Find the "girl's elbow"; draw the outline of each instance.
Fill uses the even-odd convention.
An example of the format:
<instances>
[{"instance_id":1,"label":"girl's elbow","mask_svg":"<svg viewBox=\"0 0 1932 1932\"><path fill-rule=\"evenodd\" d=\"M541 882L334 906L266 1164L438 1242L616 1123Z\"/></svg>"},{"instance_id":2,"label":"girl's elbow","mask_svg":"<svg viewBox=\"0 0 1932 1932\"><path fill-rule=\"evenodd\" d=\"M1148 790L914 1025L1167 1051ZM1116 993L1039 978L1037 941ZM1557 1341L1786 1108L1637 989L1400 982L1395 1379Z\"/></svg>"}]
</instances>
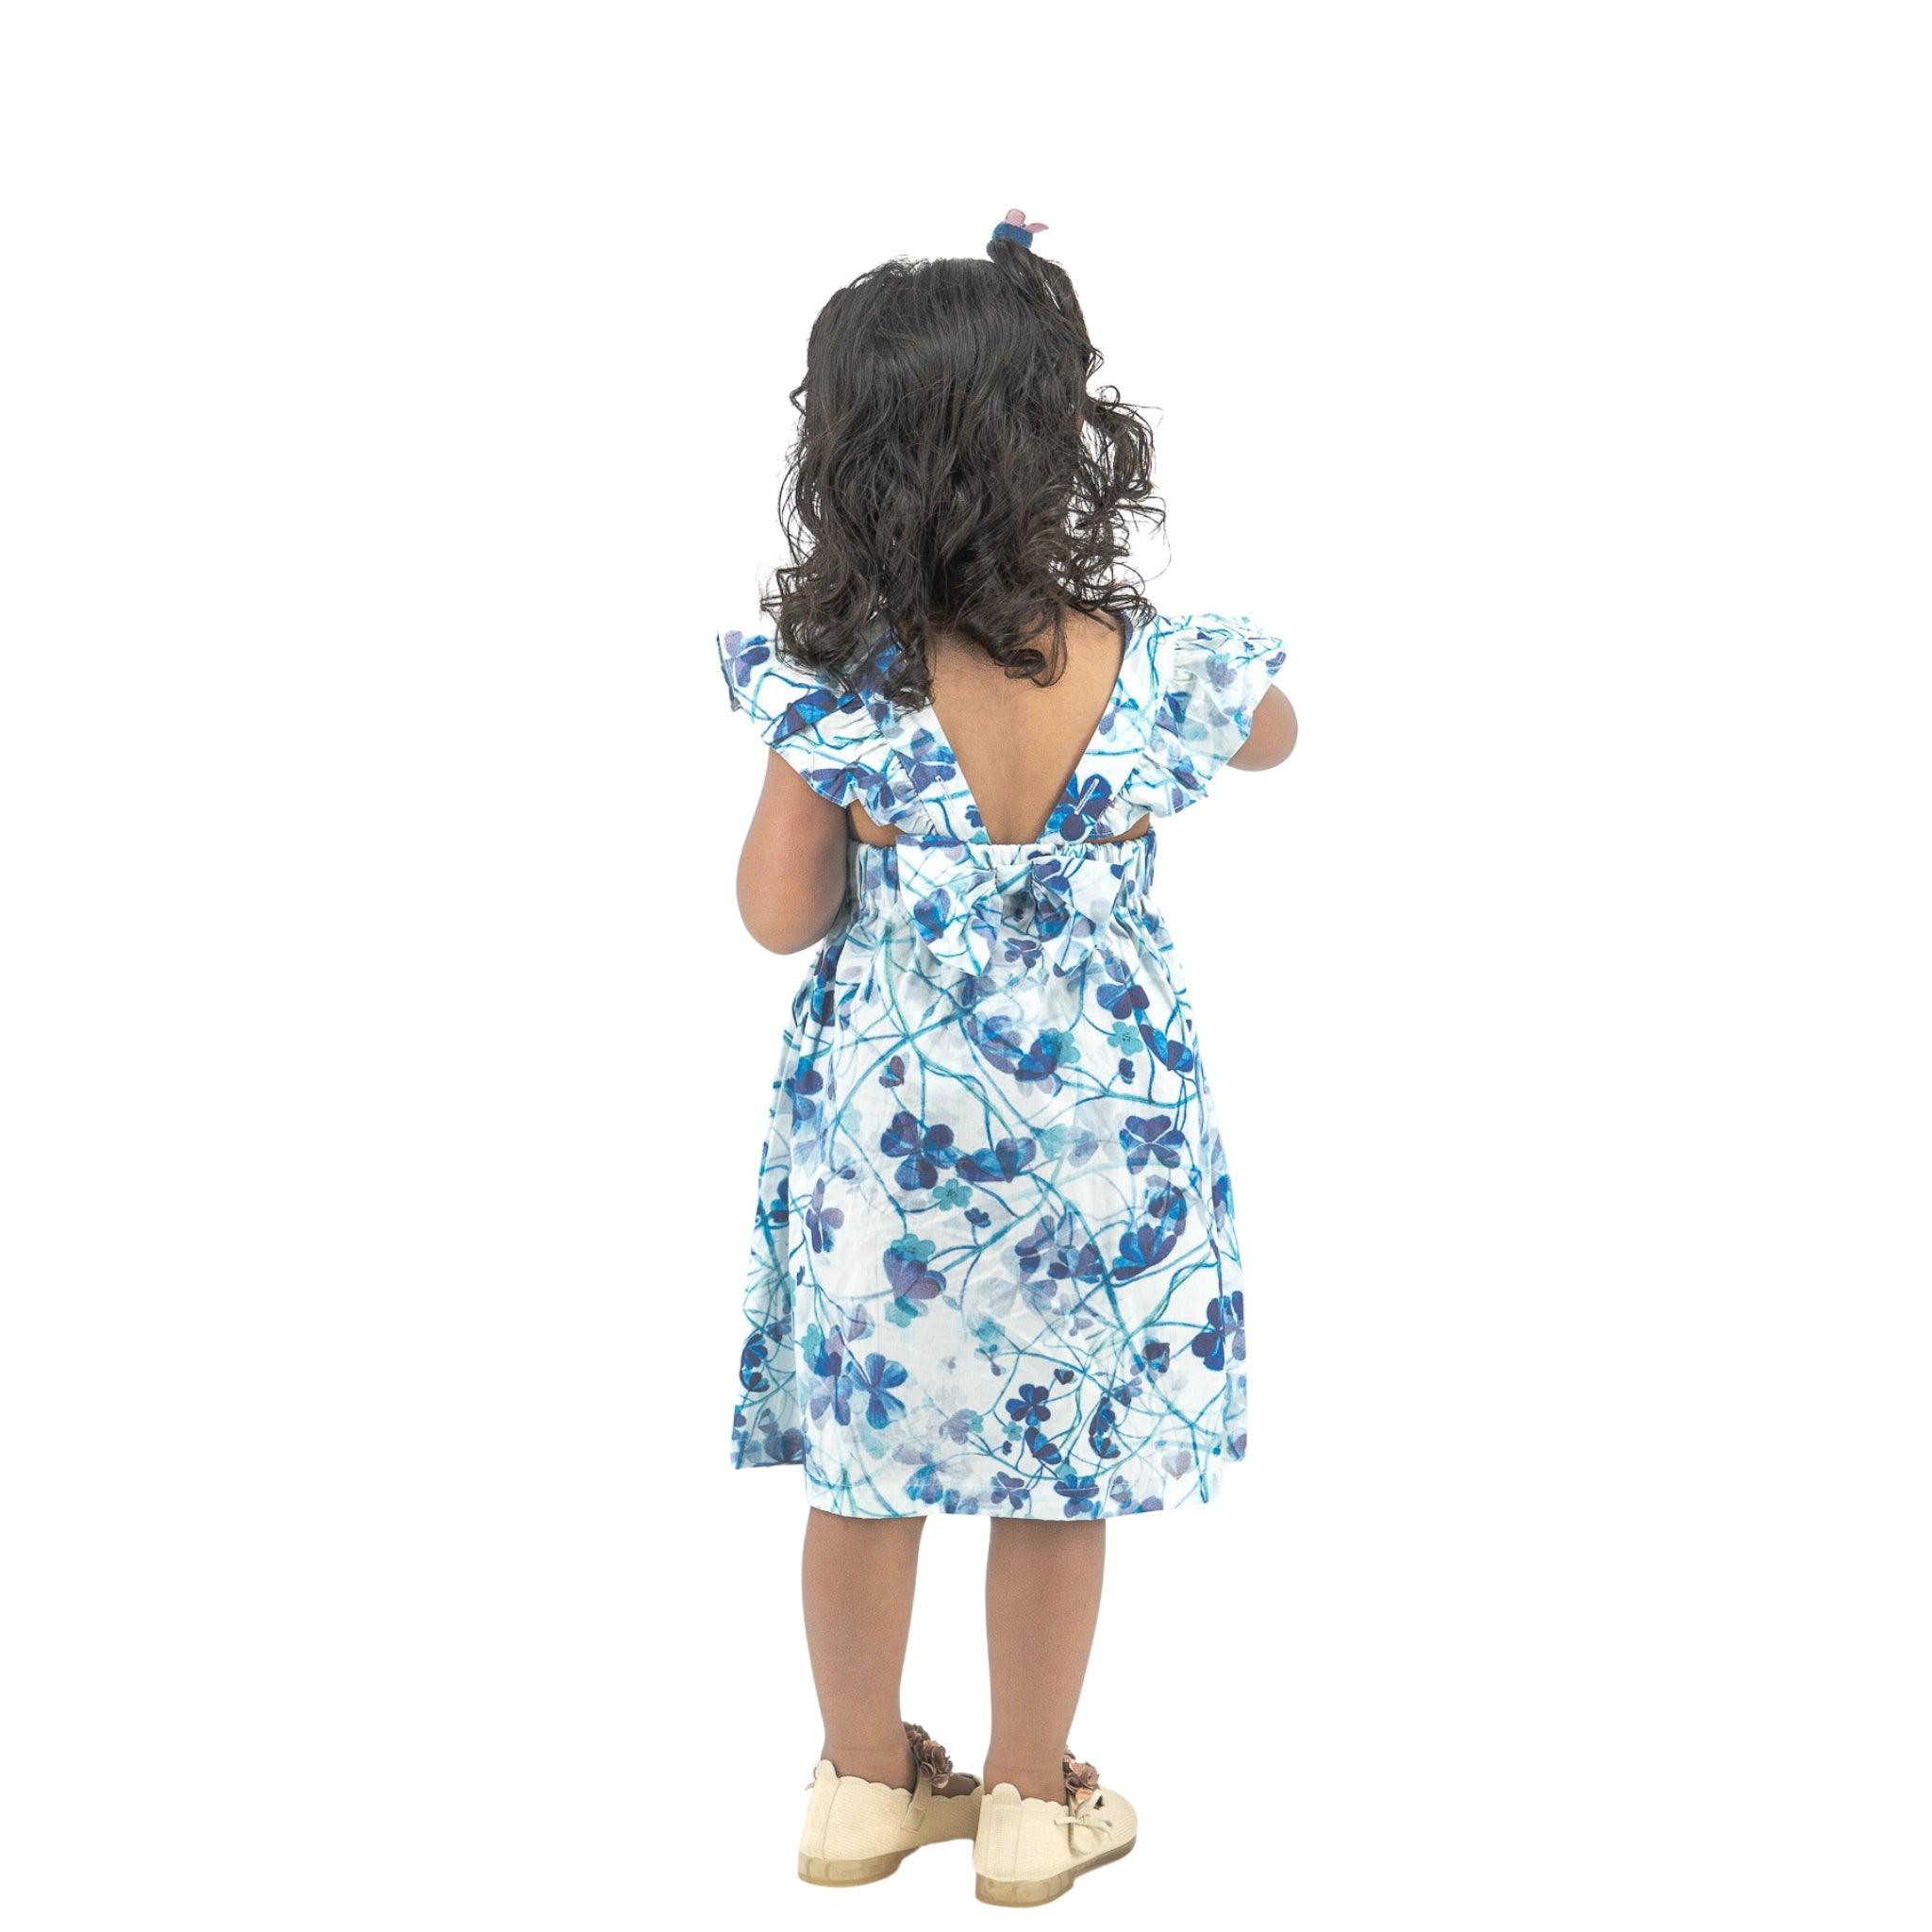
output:
<instances>
[{"instance_id":1,"label":"girl's elbow","mask_svg":"<svg viewBox=\"0 0 1932 1932\"><path fill-rule=\"evenodd\" d=\"M1249 736L1227 762L1234 768L1249 771L1269 770L1286 761L1294 750L1298 738L1298 722L1291 706L1283 698L1277 703L1272 700L1257 709Z\"/></svg>"},{"instance_id":2,"label":"girl's elbow","mask_svg":"<svg viewBox=\"0 0 1932 1932\"><path fill-rule=\"evenodd\" d=\"M787 956L803 952L823 939L836 921L837 908L828 913L805 908L762 905L741 894L739 907L741 921L747 932L759 946L776 955Z\"/></svg>"},{"instance_id":3,"label":"girl's elbow","mask_svg":"<svg viewBox=\"0 0 1932 1932\"><path fill-rule=\"evenodd\" d=\"M746 921L746 928L756 941L765 950L778 956L792 956L808 950L824 937L824 928L766 924Z\"/></svg>"},{"instance_id":4,"label":"girl's elbow","mask_svg":"<svg viewBox=\"0 0 1932 1932\"><path fill-rule=\"evenodd\" d=\"M1277 688L1271 691L1257 715L1257 756L1255 762L1257 768L1271 768L1285 762L1294 750L1298 740L1298 719L1291 704Z\"/></svg>"}]
</instances>

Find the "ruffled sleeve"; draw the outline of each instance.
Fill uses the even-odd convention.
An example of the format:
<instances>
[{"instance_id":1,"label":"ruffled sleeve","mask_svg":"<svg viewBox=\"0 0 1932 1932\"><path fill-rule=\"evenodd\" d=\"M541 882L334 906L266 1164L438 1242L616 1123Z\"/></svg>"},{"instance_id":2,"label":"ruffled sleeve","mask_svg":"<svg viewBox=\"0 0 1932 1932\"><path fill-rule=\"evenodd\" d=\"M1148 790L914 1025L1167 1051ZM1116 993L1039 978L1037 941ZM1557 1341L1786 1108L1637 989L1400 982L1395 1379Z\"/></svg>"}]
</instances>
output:
<instances>
[{"instance_id":1,"label":"ruffled sleeve","mask_svg":"<svg viewBox=\"0 0 1932 1932\"><path fill-rule=\"evenodd\" d=\"M841 691L819 680L810 671L781 658L772 636L732 630L717 636L718 658L730 704L750 716L764 743L802 775L814 791L842 808L856 797L870 810L886 781L875 723L861 693Z\"/></svg>"},{"instance_id":2,"label":"ruffled sleeve","mask_svg":"<svg viewBox=\"0 0 1932 1932\"><path fill-rule=\"evenodd\" d=\"M1211 777L1245 741L1252 727L1254 712L1287 657L1282 640L1253 625L1247 618L1204 614L1170 620L1156 658L1160 688L1149 711L1145 750L1125 788L1125 794L1141 809L1164 816L1179 811L1202 797Z\"/></svg>"}]
</instances>

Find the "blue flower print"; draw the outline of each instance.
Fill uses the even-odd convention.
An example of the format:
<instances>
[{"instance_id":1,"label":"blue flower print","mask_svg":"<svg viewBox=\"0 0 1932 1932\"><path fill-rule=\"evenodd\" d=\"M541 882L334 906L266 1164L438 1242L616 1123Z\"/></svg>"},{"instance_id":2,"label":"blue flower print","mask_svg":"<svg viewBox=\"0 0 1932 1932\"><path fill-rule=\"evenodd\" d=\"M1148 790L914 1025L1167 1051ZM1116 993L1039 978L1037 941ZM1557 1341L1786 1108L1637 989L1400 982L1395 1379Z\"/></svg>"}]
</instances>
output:
<instances>
[{"instance_id":1,"label":"blue flower print","mask_svg":"<svg viewBox=\"0 0 1932 1932\"><path fill-rule=\"evenodd\" d=\"M928 942L938 941L947 929L952 907L951 895L942 888L916 903L913 909L914 924Z\"/></svg>"},{"instance_id":2,"label":"blue flower print","mask_svg":"<svg viewBox=\"0 0 1932 1932\"><path fill-rule=\"evenodd\" d=\"M907 747L909 781L915 793L922 792L936 785L950 781L957 774L957 760L953 751L929 729L921 729L912 734Z\"/></svg>"},{"instance_id":3,"label":"blue flower print","mask_svg":"<svg viewBox=\"0 0 1932 1932\"><path fill-rule=\"evenodd\" d=\"M761 636L746 640L740 631L730 631L722 640L721 658L730 682L739 689L747 688L758 666L767 661L771 655L768 641Z\"/></svg>"},{"instance_id":4,"label":"blue flower print","mask_svg":"<svg viewBox=\"0 0 1932 1932\"><path fill-rule=\"evenodd\" d=\"M855 711L861 708L861 701L856 693L842 693L820 686L803 693L786 708L781 716L778 735L783 738L791 738L810 731L835 714Z\"/></svg>"},{"instance_id":5,"label":"blue flower print","mask_svg":"<svg viewBox=\"0 0 1932 1932\"><path fill-rule=\"evenodd\" d=\"M1039 964L1043 956L1043 949L1039 940L1028 933L1017 933L1008 928L1001 930L1000 941L1006 963L1030 970Z\"/></svg>"},{"instance_id":6,"label":"blue flower print","mask_svg":"<svg viewBox=\"0 0 1932 1932\"><path fill-rule=\"evenodd\" d=\"M981 1016L970 992L973 981L961 982L967 991L966 1009L961 1022L962 1031L991 1065L1004 1072L1011 1073L1025 1051L1025 1043L1015 1032L1010 1019L995 1012Z\"/></svg>"},{"instance_id":7,"label":"blue flower print","mask_svg":"<svg viewBox=\"0 0 1932 1932\"><path fill-rule=\"evenodd\" d=\"M822 950L815 962L806 999L806 1010L809 1017L820 1025L829 1024L835 1017L839 994L838 965L841 948L838 944L828 944Z\"/></svg>"},{"instance_id":8,"label":"blue flower print","mask_svg":"<svg viewBox=\"0 0 1932 1932\"><path fill-rule=\"evenodd\" d=\"M1004 1337L997 1323L990 1319L982 1319L974 1324L973 1338L975 1343L974 1356L987 1361L990 1373L996 1376L1001 1374L999 1358Z\"/></svg>"},{"instance_id":9,"label":"blue flower print","mask_svg":"<svg viewBox=\"0 0 1932 1932\"><path fill-rule=\"evenodd\" d=\"M1192 1050L1183 1043L1151 1025L1143 1019L1139 1024L1138 1029L1141 1040L1151 1055L1160 1065L1172 1071L1184 1073L1192 1070L1194 1059Z\"/></svg>"},{"instance_id":10,"label":"blue flower print","mask_svg":"<svg viewBox=\"0 0 1932 1932\"><path fill-rule=\"evenodd\" d=\"M1193 796L1205 790L1205 780L1196 768L1191 757L1184 753L1174 755L1169 768L1172 781L1170 791L1170 809L1179 809Z\"/></svg>"},{"instance_id":11,"label":"blue flower print","mask_svg":"<svg viewBox=\"0 0 1932 1932\"><path fill-rule=\"evenodd\" d=\"M1106 1279L1108 1270L1097 1245L1088 1237L1076 1218L1071 1212L1062 1216L1054 1232L1054 1254L1048 1272L1050 1277L1095 1285Z\"/></svg>"},{"instance_id":12,"label":"blue flower print","mask_svg":"<svg viewBox=\"0 0 1932 1932\"><path fill-rule=\"evenodd\" d=\"M1015 1239L1014 1252L1023 1274L1030 1274L1039 1269L1053 1250L1057 1236L1056 1224L1051 1219L1041 1218L1031 1232Z\"/></svg>"},{"instance_id":13,"label":"blue flower print","mask_svg":"<svg viewBox=\"0 0 1932 1932\"><path fill-rule=\"evenodd\" d=\"M1068 1476L1055 1483L1055 1492L1065 1499L1063 1515L1070 1519L1084 1516L1093 1517L1099 1514L1098 1499L1099 1483L1091 1476Z\"/></svg>"},{"instance_id":14,"label":"blue flower print","mask_svg":"<svg viewBox=\"0 0 1932 1932\"><path fill-rule=\"evenodd\" d=\"M1103 979L1095 988L1095 999L1116 1020L1127 1022L1130 1016L1145 1012L1150 1005L1146 991L1137 984Z\"/></svg>"},{"instance_id":15,"label":"blue flower print","mask_svg":"<svg viewBox=\"0 0 1932 1932\"><path fill-rule=\"evenodd\" d=\"M1233 1207L1231 1180L1224 1171L1216 1180L1211 1191L1211 1199L1218 1220L1224 1224L1232 1222Z\"/></svg>"},{"instance_id":16,"label":"blue flower print","mask_svg":"<svg viewBox=\"0 0 1932 1932\"><path fill-rule=\"evenodd\" d=\"M1172 1253L1187 1220L1186 1196L1176 1189L1164 1187L1152 1191L1144 1211L1146 1218L1124 1237L1119 1249L1119 1264L1115 1271L1117 1278L1127 1279L1156 1265Z\"/></svg>"},{"instance_id":17,"label":"blue flower print","mask_svg":"<svg viewBox=\"0 0 1932 1932\"><path fill-rule=\"evenodd\" d=\"M1238 1362L1245 1357L1243 1295L1240 1290L1229 1295L1217 1296L1206 1308L1206 1325L1191 1343L1192 1353L1203 1359L1209 1369L1222 1371L1229 1356Z\"/></svg>"},{"instance_id":18,"label":"blue flower print","mask_svg":"<svg viewBox=\"0 0 1932 1932\"><path fill-rule=\"evenodd\" d=\"M833 1246L836 1230L842 1225L844 1217L841 1209L825 1205L826 1181L822 1178L815 1183L810 1203L804 1211L811 1248L818 1253L829 1253Z\"/></svg>"},{"instance_id":19,"label":"blue flower print","mask_svg":"<svg viewBox=\"0 0 1932 1932\"><path fill-rule=\"evenodd\" d=\"M991 1147L959 1156L957 1172L965 1179L980 1183L1011 1181L1032 1161L1036 1149L1031 1138L1000 1137Z\"/></svg>"},{"instance_id":20,"label":"blue flower print","mask_svg":"<svg viewBox=\"0 0 1932 1932\"><path fill-rule=\"evenodd\" d=\"M1058 1069L1078 1062L1082 1051L1070 1030L1042 1028L1027 1045L1008 1019L997 1015L983 1021L970 1013L962 1018L962 1028L991 1064L1024 1082L1041 1082L1056 1092L1059 1089Z\"/></svg>"},{"instance_id":21,"label":"blue flower print","mask_svg":"<svg viewBox=\"0 0 1932 1932\"><path fill-rule=\"evenodd\" d=\"M780 1429L768 1411L760 1414L758 1423L761 1449L766 1460L773 1464L796 1464L804 1460L805 1440L802 1430L794 1427Z\"/></svg>"},{"instance_id":22,"label":"blue flower print","mask_svg":"<svg viewBox=\"0 0 1932 1932\"><path fill-rule=\"evenodd\" d=\"M951 1514L977 1514L980 1499L963 1489L960 1476L974 1474L972 1458L947 1454L933 1445L903 1441L893 1452L895 1461L912 1470L903 1491L910 1501Z\"/></svg>"},{"instance_id":23,"label":"blue flower print","mask_svg":"<svg viewBox=\"0 0 1932 1932\"><path fill-rule=\"evenodd\" d=\"M1095 773L1079 783L1070 780L1062 798L1049 817L1046 829L1049 834L1069 841L1088 841L1104 831L1104 817L1112 796L1111 787L1104 777Z\"/></svg>"},{"instance_id":24,"label":"blue flower print","mask_svg":"<svg viewBox=\"0 0 1932 1932\"><path fill-rule=\"evenodd\" d=\"M1186 1139L1169 1116L1161 1115L1145 1118L1130 1115L1125 1119L1119 1137L1130 1174L1143 1169L1151 1158L1169 1168L1179 1167L1186 1150Z\"/></svg>"},{"instance_id":25,"label":"blue flower print","mask_svg":"<svg viewBox=\"0 0 1932 1932\"><path fill-rule=\"evenodd\" d=\"M808 1404L812 1421L819 1422L829 1412L841 1427L851 1424L851 1385L845 1358L843 1339L836 1328L828 1338L815 1324L807 1330L803 1339L805 1359L814 1382Z\"/></svg>"},{"instance_id":26,"label":"blue flower print","mask_svg":"<svg viewBox=\"0 0 1932 1932\"><path fill-rule=\"evenodd\" d=\"M937 1505L946 1493L946 1484L938 1467L930 1462L916 1465L905 1487L905 1493L910 1501Z\"/></svg>"},{"instance_id":27,"label":"blue flower print","mask_svg":"<svg viewBox=\"0 0 1932 1932\"><path fill-rule=\"evenodd\" d=\"M1050 1418L1049 1390L1031 1383L1021 1385L1015 1397L1008 1400L1007 1408L1015 1421L1023 1424L1039 1425Z\"/></svg>"},{"instance_id":28,"label":"blue flower print","mask_svg":"<svg viewBox=\"0 0 1932 1932\"><path fill-rule=\"evenodd\" d=\"M754 1329L741 1351L741 1385L747 1392L758 1393L769 1389L771 1385L765 1372L770 1357L770 1344L762 1329Z\"/></svg>"},{"instance_id":29,"label":"blue flower print","mask_svg":"<svg viewBox=\"0 0 1932 1932\"><path fill-rule=\"evenodd\" d=\"M875 1430L887 1429L894 1417L905 1413L905 1403L888 1391L908 1382L908 1373L903 1364L875 1354L869 1354L862 1366L855 1363L847 1370L854 1394L863 1393L867 1397L864 1419L868 1425Z\"/></svg>"},{"instance_id":30,"label":"blue flower print","mask_svg":"<svg viewBox=\"0 0 1932 1932\"><path fill-rule=\"evenodd\" d=\"M808 1122L817 1114L819 1104L817 1097L824 1090L824 1081L809 1060L801 1060L784 1083L784 1090L790 1101L794 1124Z\"/></svg>"},{"instance_id":31,"label":"blue flower print","mask_svg":"<svg viewBox=\"0 0 1932 1932\"><path fill-rule=\"evenodd\" d=\"M1071 879L1065 864L1058 858L1036 858L1029 864L1029 879L1034 904L1034 929L1042 939L1057 939L1067 930L1074 916L1070 904Z\"/></svg>"},{"instance_id":32,"label":"blue flower print","mask_svg":"<svg viewBox=\"0 0 1932 1932\"><path fill-rule=\"evenodd\" d=\"M956 1159L953 1128L941 1123L924 1128L910 1112L901 1110L894 1117L879 1140L880 1150L887 1155L904 1155L894 1175L898 1187L908 1191L934 1187L941 1166L951 1167Z\"/></svg>"},{"instance_id":33,"label":"blue flower print","mask_svg":"<svg viewBox=\"0 0 1932 1932\"><path fill-rule=\"evenodd\" d=\"M1004 1505L1015 1514L1026 1507L1030 1497L1030 1487L1024 1479L1009 1472L1000 1471L993 1477L991 1496L992 1506L997 1508Z\"/></svg>"},{"instance_id":34,"label":"blue flower print","mask_svg":"<svg viewBox=\"0 0 1932 1932\"><path fill-rule=\"evenodd\" d=\"M920 1303L939 1297L945 1286L944 1275L925 1265L936 1251L936 1243L908 1234L891 1244L884 1253L883 1263L888 1279L894 1290L894 1299L888 1310L888 1319L900 1327L907 1325L922 1312Z\"/></svg>"},{"instance_id":35,"label":"blue flower print","mask_svg":"<svg viewBox=\"0 0 1932 1932\"><path fill-rule=\"evenodd\" d=\"M1060 1066L1073 1064L1080 1058L1080 1048L1071 1033L1056 1029L1044 1029L1021 1058L1014 1069L1021 1080L1054 1081Z\"/></svg>"}]
</instances>

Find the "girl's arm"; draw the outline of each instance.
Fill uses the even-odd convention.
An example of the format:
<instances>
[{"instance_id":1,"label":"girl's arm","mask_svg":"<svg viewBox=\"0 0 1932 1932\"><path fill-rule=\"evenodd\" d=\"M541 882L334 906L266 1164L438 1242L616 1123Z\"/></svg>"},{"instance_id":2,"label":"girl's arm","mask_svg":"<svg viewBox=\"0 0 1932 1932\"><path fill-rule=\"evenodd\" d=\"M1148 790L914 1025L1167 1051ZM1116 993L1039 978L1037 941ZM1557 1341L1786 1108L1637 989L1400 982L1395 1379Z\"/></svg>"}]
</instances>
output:
<instances>
[{"instance_id":1,"label":"girl's arm","mask_svg":"<svg viewBox=\"0 0 1932 1932\"><path fill-rule=\"evenodd\" d=\"M737 901L745 928L763 946L780 955L802 951L824 936L839 916L846 886L848 822L845 812L813 791L774 751L769 754L764 784L741 855L737 876Z\"/></svg>"},{"instance_id":2,"label":"girl's arm","mask_svg":"<svg viewBox=\"0 0 1932 1932\"><path fill-rule=\"evenodd\" d=\"M1278 687L1271 684L1255 708L1252 726L1247 740L1225 761L1230 767L1247 770L1268 769L1284 761L1294 749L1298 729L1297 719L1290 700Z\"/></svg>"}]
</instances>

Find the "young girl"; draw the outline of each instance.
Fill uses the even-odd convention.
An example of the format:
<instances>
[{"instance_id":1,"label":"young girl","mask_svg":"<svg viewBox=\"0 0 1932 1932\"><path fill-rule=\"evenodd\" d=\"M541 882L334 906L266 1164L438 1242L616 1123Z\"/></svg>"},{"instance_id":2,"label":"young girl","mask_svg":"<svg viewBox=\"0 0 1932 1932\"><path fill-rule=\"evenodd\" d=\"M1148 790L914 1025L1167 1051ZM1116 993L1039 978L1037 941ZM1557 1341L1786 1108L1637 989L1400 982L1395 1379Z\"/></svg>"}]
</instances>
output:
<instances>
[{"instance_id":1,"label":"young girl","mask_svg":"<svg viewBox=\"0 0 1932 1932\"><path fill-rule=\"evenodd\" d=\"M772 630L718 640L726 687L771 750L737 877L744 924L775 952L819 947L786 1031L762 1159L734 1449L739 1466L801 1465L809 1501L804 1557L806 1631L824 1727L797 1867L813 1883L880 1879L921 1844L971 1837L981 1900L1041 1904L1135 1843L1135 1812L1067 1748L1099 1604L1107 1519L1207 1501L1245 1446L1243 1306L1229 1180L1177 955L1151 896L1156 819L1195 803L1223 765L1259 770L1289 757L1296 720L1273 679L1284 649L1243 620L1156 614L1124 560L1129 522L1157 519L1148 425L1108 388L1088 388L1100 362L1066 274L1031 252L1037 225L1012 209L980 259L886 263L833 295L812 327L789 492L793 559L764 604ZM981 1782L962 1774L898 1707L921 1528L930 1513L991 1518L986 1592L992 1719Z\"/></svg>"}]
</instances>

